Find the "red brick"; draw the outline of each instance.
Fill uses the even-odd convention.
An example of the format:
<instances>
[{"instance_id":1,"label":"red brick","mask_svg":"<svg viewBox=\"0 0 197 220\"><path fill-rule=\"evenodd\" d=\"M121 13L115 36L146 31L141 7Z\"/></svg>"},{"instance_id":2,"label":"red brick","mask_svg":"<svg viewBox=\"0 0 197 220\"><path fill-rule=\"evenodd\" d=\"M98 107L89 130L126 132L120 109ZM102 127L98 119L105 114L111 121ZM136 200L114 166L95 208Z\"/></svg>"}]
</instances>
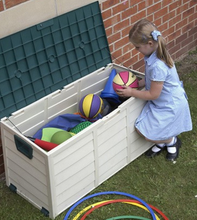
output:
<instances>
[{"instance_id":1,"label":"red brick","mask_svg":"<svg viewBox=\"0 0 197 220\"><path fill-rule=\"evenodd\" d=\"M180 37L177 38L175 42L176 42L176 44L180 43L185 39L187 38L187 33L182 34Z\"/></svg>"},{"instance_id":2,"label":"red brick","mask_svg":"<svg viewBox=\"0 0 197 220\"><path fill-rule=\"evenodd\" d=\"M165 7L163 8L158 11L154 13L154 18L155 20L167 14L168 12L168 7Z\"/></svg>"},{"instance_id":3,"label":"red brick","mask_svg":"<svg viewBox=\"0 0 197 220\"><path fill-rule=\"evenodd\" d=\"M169 27L170 27L178 23L181 19L181 15L180 14L176 16L169 20Z\"/></svg>"},{"instance_id":4,"label":"red brick","mask_svg":"<svg viewBox=\"0 0 197 220\"><path fill-rule=\"evenodd\" d=\"M0 11L3 11L4 10L3 1L0 1Z\"/></svg>"},{"instance_id":5,"label":"red brick","mask_svg":"<svg viewBox=\"0 0 197 220\"><path fill-rule=\"evenodd\" d=\"M132 56L134 56L139 54L138 49L137 51L133 45Z\"/></svg>"},{"instance_id":6,"label":"red brick","mask_svg":"<svg viewBox=\"0 0 197 220\"><path fill-rule=\"evenodd\" d=\"M197 1L195 0L191 0L189 3L189 7L191 7L195 5L197 5Z\"/></svg>"},{"instance_id":7,"label":"red brick","mask_svg":"<svg viewBox=\"0 0 197 220\"><path fill-rule=\"evenodd\" d=\"M171 27L163 31L163 35L167 37L174 32L174 28L175 30L174 26Z\"/></svg>"},{"instance_id":8,"label":"red brick","mask_svg":"<svg viewBox=\"0 0 197 220\"><path fill-rule=\"evenodd\" d=\"M131 57L129 52L126 53L122 56L120 60L121 62L122 63L123 63L128 60L130 60Z\"/></svg>"},{"instance_id":9,"label":"red brick","mask_svg":"<svg viewBox=\"0 0 197 220\"><path fill-rule=\"evenodd\" d=\"M112 16L112 12L111 8L107 10L103 12L102 11L102 16L103 20L107 19Z\"/></svg>"},{"instance_id":10,"label":"red brick","mask_svg":"<svg viewBox=\"0 0 197 220\"><path fill-rule=\"evenodd\" d=\"M182 4L181 6L176 9L176 13L179 14L187 10L189 6L187 5L189 4L183 4L185 5Z\"/></svg>"},{"instance_id":11,"label":"red brick","mask_svg":"<svg viewBox=\"0 0 197 220\"><path fill-rule=\"evenodd\" d=\"M19 4L29 1L30 0L5 0L5 5L6 9L10 8Z\"/></svg>"},{"instance_id":12,"label":"red brick","mask_svg":"<svg viewBox=\"0 0 197 220\"><path fill-rule=\"evenodd\" d=\"M167 14L163 16L163 22L165 22L174 17L175 17L175 11L176 10L172 11L169 13L167 13Z\"/></svg>"},{"instance_id":13,"label":"red brick","mask_svg":"<svg viewBox=\"0 0 197 220\"><path fill-rule=\"evenodd\" d=\"M194 8L191 8L189 9L183 13L183 19L188 17L190 15L194 13Z\"/></svg>"},{"instance_id":14,"label":"red brick","mask_svg":"<svg viewBox=\"0 0 197 220\"><path fill-rule=\"evenodd\" d=\"M170 41L174 40L181 35L181 30L179 30L172 33L173 34L168 35L168 42L172 42Z\"/></svg>"},{"instance_id":15,"label":"red brick","mask_svg":"<svg viewBox=\"0 0 197 220\"><path fill-rule=\"evenodd\" d=\"M163 24L162 20L163 19L159 18L155 20L154 21L153 23L158 27L162 24Z\"/></svg>"},{"instance_id":16,"label":"red brick","mask_svg":"<svg viewBox=\"0 0 197 220\"><path fill-rule=\"evenodd\" d=\"M190 23L186 25L187 26L182 27L182 33L186 33L194 27L194 26L193 22Z\"/></svg>"},{"instance_id":17,"label":"red brick","mask_svg":"<svg viewBox=\"0 0 197 220\"><path fill-rule=\"evenodd\" d=\"M101 6L102 10L105 10L109 8L114 6L115 5L119 3L119 0L108 0L106 1L102 3L101 2Z\"/></svg>"},{"instance_id":18,"label":"red brick","mask_svg":"<svg viewBox=\"0 0 197 220\"><path fill-rule=\"evenodd\" d=\"M144 10L145 11L140 11L142 12L136 14L132 16L131 15L130 22L132 26L136 21L137 21L141 19L146 17L146 11Z\"/></svg>"},{"instance_id":19,"label":"red brick","mask_svg":"<svg viewBox=\"0 0 197 220\"><path fill-rule=\"evenodd\" d=\"M129 43L125 45L122 49L123 54L128 53L129 51L131 57L131 43L129 41Z\"/></svg>"},{"instance_id":20,"label":"red brick","mask_svg":"<svg viewBox=\"0 0 197 220\"><path fill-rule=\"evenodd\" d=\"M189 36L193 35L197 33L197 26L196 26L189 31Z\"/></svg>"},{"instance_id":21,"label":"red brick","mask_svg":"<svg viewBox=\"0 0 197 220\"><path fill-rule=\"evenodd\" d=\"M122 38L118 41L114 43L114 49L116 50L128 43L129 41L127 37L123 38Z\"/></svg>"},{"instance_id":22,"label":"red brick","mask_svg":"<svg viewBox=\"0 0 197 220\"><path fill-rule=\"evenodd\" d=\"M147 13L148 15L154 13L159 10L161 9L161 2L160 2L156 4L154 4L151 6L147 8Z\"/></svg>"},{"instance_id":23,"label":"red brick","mask_svg":"<svg viewBox=\"0 0 197 220\"><path fill-rule=\"evenodd\" d=\"M111 54L111 55L113 59L117 59L118 57L122 56L122 48L121 48L117 50L112 53Z\"/></svg>"},{"instance_id":24,"label":"red brick","mask_svg":"<svg viewBox=\"0 0 197 220\"><path fill-rule=\"evenodd\" d=\"M167 0L169 1L162 1L162 8L166 6L169 6L172 2L172 0Z\"/></svg>"},{"instance_id":25,"label":"red brick","mask_svg":"<svg viewBox=\"0 0 197 220\"><path fill-rule=\"evenodd\" d=\"M188 19L189 22L196 20L197 14L197 12L193 13L192 15L188 16L189 21Z\"/></svg>"},{"instance_id":26,"label":"red brick","mask_svg":"<svg viewBox=\"0 0 197 220\"><path fill-rule=\"evenodd\" d=\"M183 19L179 22L176 24L176 30L180 29L187 24L187 19L185 19L187 18Z\"/></svg>"},{"instance_id":27,"label":"red brick","mask_svg":"<svg viewBox=\"0 0 197 220\"><path fill-rule=\"evenodd\" d=\"M125 11L128 7L128 3L129 5L128 1L123 1L125 2L121 2L121 3L117 5L112 8L113 15L116 15L118 13L122 13L123 12L124 14L124 9Z\"/></svg>"},{"instance_id":28,"label":"red brick","mask_svg":"<svg viewBox=\"0 0 197 220\"><path fill-rule=\"evenodd\" d=\"M119 40L120 38L121 40L121 36L120 32L118 32L114 34L109 37L108 38L108 43L110 44L114 43L114 42Z\"/></svg>"},{"instance_id":29,"label":"red brick","mask_svg":"<svg viewBox=\"0 0 197 220\"><path fill-rule=\"evenodd\" d=\"M145 0L146 6L147 7L148 7L154 4L154 1L152 0L147 0L149 1Z\"/></svg>"},{"instance_id":30,"label":"red brick","mask_svg":"<svg viewBox=\"0 0 197 220\"><path fill-rule=\"evenodd\" d=\"M134 0L136 1L132 0L129 0L129 3L130 7L135 6L133 5L137 5L137 4L142 2L142 0Z\"/></svg>"},{"instance_id":31,"label":"red brick","mask_svg":"<svg viewBox=\"0 0 197 220\"><path fill-rule=\"evenodd\" d=\"M105 29L106 35L107 36L111 36L113 32L112 27L109 27Z\"/></svg>"},{"instance_id":32,"label":"red brick","mask_svg":"<svg viewBox=\"0 0 197 220\"><path fill-rule=\"evenodd\" d=\"M193 36L190 36L181 42L181 46L183 47L190 44L193 40Z\"/></svg>"},{"instance_id":33,"label":"red brick","mask_svg":"<svg viewBox=\"0 0 197 220\"><path fill-rule=\"evenodd\" d=\"M152 15L148 15L147 18L148 20L153 22L154 20L154 14L150 14Z\"/></svg>"},{"instance_id":34,"label":"red brick","mask_svg":"<svg viewBox=\"0 0 197 220\"><path fill-rule=\"evenodd\" d=\"M138 7L138 11L144 10L147 6L146 3L147 2L149 1L144 1L142 2L137 5Z\"/></svg>"},{"instance_id":35,"label":"red brick","mask_svg":"<svg viewBox=\"0 0 197 220\"><path fill-rule=\"evenodd\" d=\"M107 28L116 24L120 22L120 15L115 15L117 16L114 16L110 18L105 20L104 23L105 28Z\"/></svg>"},{"instance_id":36,"label":"red brick","mask_svg":"<svg viewBox=\"0 0 197 220\"><path fill-rule=\"evenodd\" d=\"M122 37L126 37L124 36L128 37L130 29L131 29L131 26L129 26L125 28L122 30Z\"/></svg>"},{"instance_id":37,"label":"red brick","mask_svg":"<svg viewBox=\"0 0 197 220\"><path fill-rule=\"evenodd\" d=\"M121 22L118 22L115 26L114 24L114 28L113 28L115 33L119 31L124 28L129 26L129 18Z\"/></svg>"},{"instance_id":38,"label":"red brick","mask_svg":"<svg viewBox=\"0 0 197 220\"><path fill-rule=\"evenodd\" d=\"M172 2L172 4L169 4L169 11L175 10L176 8L180 7L181 3L180 1L174 1L176 2Z\"/></svg>"},{"instance_id":39,"label":"red brick","mask_svg":"<svg viewBox=\"0 0 197 220\"><path fill-rule=\"evenodd\" d=\"M134 6L129 8L125 10L122 14L122 19L124 19L128 17L132 16L132 15L137 13L137 5Z\"/></svg>"},{"instance_id":40,"label":"red brick","mask_svg":"<svg viewBox=\"0 0 197 220\"><path fill-rule=\"evenodd\" d=\"M158 28L162 33L164 29L165 31L168 27L168 24L166 23L162 23L161 25L157 25Z\"/></svg>"}]
</instances>

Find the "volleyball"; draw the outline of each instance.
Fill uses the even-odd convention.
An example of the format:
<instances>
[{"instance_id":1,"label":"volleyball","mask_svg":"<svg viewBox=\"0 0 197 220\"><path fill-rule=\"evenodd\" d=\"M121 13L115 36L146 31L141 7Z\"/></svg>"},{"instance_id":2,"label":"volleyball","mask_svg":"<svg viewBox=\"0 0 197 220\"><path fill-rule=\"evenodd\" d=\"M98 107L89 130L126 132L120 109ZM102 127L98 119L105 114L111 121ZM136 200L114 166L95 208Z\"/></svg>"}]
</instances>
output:
<instances>
[{"instance_id":1,"label":"volleyball","mask_svg":"<svg viewBox=\"0 0 197 220\"><path fill-rule=\"evenodd\" d=\"M116 92L116 89L122 89L122 86L128 86L132 88L138 88L138 80L136 76L132 72L128 71L122 71L124 72L117 73L114 78L113 81L113 87Z\"/></svg>"},{"instance_id":2,"label":"volleyball","mask_svg":"<svg viewBox=\"0 0 197 220\"><path fill-rule=\"evenodd\" d=\"M87 94L89 95L86 95L80 100L79 105L79 110L81 114L87 118L94 118L102 111L103 105L103 101L98 95L92 94Z\"/></svg>"}]
</instances>

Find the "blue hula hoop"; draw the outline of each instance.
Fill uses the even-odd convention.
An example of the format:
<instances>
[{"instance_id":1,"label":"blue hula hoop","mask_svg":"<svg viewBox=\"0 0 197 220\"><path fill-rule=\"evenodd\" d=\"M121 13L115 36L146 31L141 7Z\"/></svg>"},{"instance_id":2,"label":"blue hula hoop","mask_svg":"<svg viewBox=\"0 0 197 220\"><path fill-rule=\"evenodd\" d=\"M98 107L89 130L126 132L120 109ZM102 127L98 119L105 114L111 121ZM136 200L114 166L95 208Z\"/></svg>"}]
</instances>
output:
<instances>
[{"instance_id":1,"label":"blue hula hoop","mask_svg":"<svg viewBox=\"0 0 197 220\"><path fill-rule=\"evenodd\" d=\"M68 220L68 218L73 210L80 204L86 200L97 196L103 195L107 195L111 194L120 195L126 196L136 200L142 203L149 211L153 219L154 220L156 220L156 217L153 211L148 204L141 199L133 195L127 193L114 191L108 191L106 192L102 192L93 194L85 197L80 200L73 205L69 210L64 218L64 220Z\"/></svg>"}]
</instances>

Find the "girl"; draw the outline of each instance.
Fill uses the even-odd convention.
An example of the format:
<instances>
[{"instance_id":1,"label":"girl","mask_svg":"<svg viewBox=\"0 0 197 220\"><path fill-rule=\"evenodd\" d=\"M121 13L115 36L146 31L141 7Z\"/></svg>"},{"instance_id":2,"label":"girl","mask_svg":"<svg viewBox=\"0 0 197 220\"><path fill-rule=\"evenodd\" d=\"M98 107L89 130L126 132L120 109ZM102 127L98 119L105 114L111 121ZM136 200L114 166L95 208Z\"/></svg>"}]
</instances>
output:
<instances>
[{"instance_id":1,"label":"girl","mask_svg":"<svg viewBox=\"0 0 197 220\"><path fill-rule=\"evenodd\" d=\"M153 157L159 154L162 150L167 148L167 152L166 159L171 161L176 159L179 154L179 149L181 146L181 140L176 136L185 131L192 130L192 123L188 104L185 92L179 79L176 68L172 59L166 48L164 40L161 34L157 29L155 25L146 19L142 19L135 24L129 33L129 39L136 49L144 55L145 65L145 80L139 81L139 86L145 85L145 90L137 90L124 86L123 88L116 91L120 97L127 97L131 96L148 101L136 121L135 126L139 134L143 135L146 140L156 144L144 154L148 157Z\"/></svg>"}]
</instances>

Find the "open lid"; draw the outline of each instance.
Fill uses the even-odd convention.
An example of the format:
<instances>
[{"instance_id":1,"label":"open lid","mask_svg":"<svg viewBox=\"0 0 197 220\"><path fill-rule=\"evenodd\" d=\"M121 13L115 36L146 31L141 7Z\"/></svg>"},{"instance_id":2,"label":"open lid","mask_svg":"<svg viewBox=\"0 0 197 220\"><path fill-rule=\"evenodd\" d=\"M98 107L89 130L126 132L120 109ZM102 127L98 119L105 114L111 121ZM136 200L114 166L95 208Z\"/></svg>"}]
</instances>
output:
<instances>
[{"instance_id":1,"label":"open lid","mask_svg":"<svg viewBox=\"0 0 197 220\"><path fill-rule=\"evenodd\" d=\"M26 29L6 37L0 40L0 118L8 116L13 112L28 105L62 87L112 62L101 14L98 1L85 6Z\"/></svg>"}]
</instances>

